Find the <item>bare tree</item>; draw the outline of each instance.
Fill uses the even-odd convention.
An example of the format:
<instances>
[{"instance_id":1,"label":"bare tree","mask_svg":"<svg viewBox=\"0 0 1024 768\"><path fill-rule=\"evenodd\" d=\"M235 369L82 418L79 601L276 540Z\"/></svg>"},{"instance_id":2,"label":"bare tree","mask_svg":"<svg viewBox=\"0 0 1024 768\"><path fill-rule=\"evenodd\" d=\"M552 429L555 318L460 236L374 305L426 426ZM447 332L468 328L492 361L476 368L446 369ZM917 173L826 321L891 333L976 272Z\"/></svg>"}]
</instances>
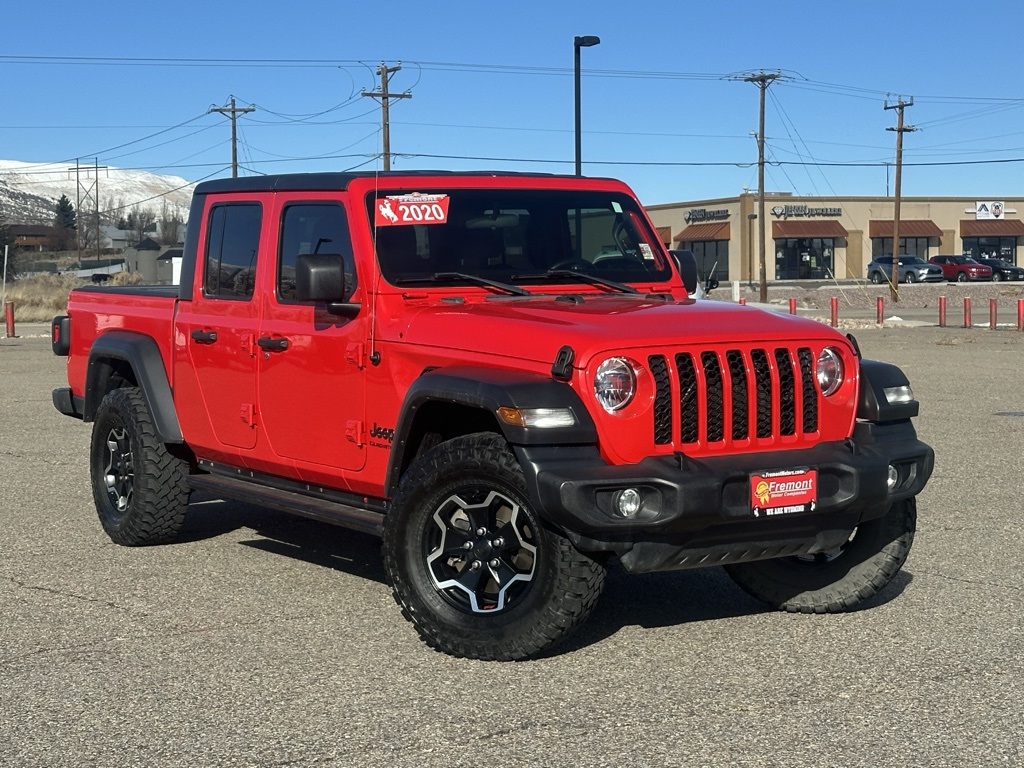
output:
<instances>
[{"instance_id":1,"label":"bare tree","mask_svg":"<svg viewBox=\"0 0 1024 768\"><path fill-rule=\"evenodd\" d=\"M136 245L141 242L156 221L156 214L152 211L137 204L132 206L126 218L127 228L131 234L132 244Z\"/></svg>"},{"instance_id":2,"label":"bare tree","mask_svg":"<svg viewBox=\"0 0 1024 768\"><path fill-rule=\"evenodd\" d=\"M176 245L179 241L179 231L184 223L184 218L182 214L180 206L170 203L165 199L162 204L161 212L158 222L159 240L162 245Z\"/></svg>"}]
</instances>

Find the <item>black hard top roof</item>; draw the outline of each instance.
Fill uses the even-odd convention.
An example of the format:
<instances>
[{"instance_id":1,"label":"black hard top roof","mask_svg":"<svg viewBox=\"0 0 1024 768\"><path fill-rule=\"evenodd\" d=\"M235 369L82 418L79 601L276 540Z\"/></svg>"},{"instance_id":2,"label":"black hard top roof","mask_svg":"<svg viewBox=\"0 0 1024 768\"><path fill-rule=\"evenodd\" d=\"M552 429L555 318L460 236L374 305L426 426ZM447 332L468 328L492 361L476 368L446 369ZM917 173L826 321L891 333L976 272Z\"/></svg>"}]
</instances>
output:
<instances>
[{"instance_id":1,"label":"black hard top roof","mask_svg":"<svg viewBox=\"0 0 1024 768\"><path fill-rule=\"evenodd\" d=\"M558 178L575 179L580 177L560 174L494 171L412 170L380 172L369 171L355 172L329 172L284 174L218 179L202 182L195 188L195 194L244 191L299 191L344 190L353 179L377 177L382 180L400 178L412 178L424 176Z\"/></svg>"}]
</instances>

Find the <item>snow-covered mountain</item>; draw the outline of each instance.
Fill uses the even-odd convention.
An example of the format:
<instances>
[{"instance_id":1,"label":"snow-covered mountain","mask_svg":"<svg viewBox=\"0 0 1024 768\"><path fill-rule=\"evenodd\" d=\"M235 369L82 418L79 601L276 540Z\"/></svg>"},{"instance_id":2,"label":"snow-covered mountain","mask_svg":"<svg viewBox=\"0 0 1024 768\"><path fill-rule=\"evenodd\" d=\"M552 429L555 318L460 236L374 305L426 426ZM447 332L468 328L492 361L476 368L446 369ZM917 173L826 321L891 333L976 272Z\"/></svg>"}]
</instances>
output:
<instances>
[{"instance_id":1,"label":"snow-covered mountain","mask_svg":"<svg viewBox=\"0 0 1024 768\"><path fill-rule=\"evenodd\" d=\"M64 194L75 206L81 194L84 212L92 211L97 190L101 215L112 221L127 213L135 205L161 216L165 203L183 219L187 218L188 209L194 185L181 177L100 166L98 173L92 165L81 165L76 176L75 163L28 163L0 159L0 215L10 224L50 224L53 220L56 201Z\"/></svg>"}]
</instances>

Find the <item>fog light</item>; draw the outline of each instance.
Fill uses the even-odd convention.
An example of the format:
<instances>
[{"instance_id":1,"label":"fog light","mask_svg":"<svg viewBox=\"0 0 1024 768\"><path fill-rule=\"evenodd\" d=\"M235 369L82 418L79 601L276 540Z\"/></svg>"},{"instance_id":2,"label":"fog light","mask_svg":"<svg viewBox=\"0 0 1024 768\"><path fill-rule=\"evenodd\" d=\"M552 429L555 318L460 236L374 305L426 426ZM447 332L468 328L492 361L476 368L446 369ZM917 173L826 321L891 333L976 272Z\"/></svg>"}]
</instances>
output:
<instances>
[{"instance_id":1,"label":"fog light","mask_svg":"<svg viewBox=\"0 0 1024 768\"><path fill-rule=\"evenodd\" d=\"M897 486L899 479L899 473L897 469L894 465L889 465L888 470L887 486L890 493Z\"/></svg>"},{"instance_id":2,"label":"fog light","mask_svg":"<svg viewBox=\"0 0 1024 768\"><path fill-rule=\"evenodd\" d=\"M631 518L637 515L640 511L642 503L642 497L638 490L630 488L619 492L616 497L616 507L619 514L627 518Z\"/></svg>"}]
</instances>

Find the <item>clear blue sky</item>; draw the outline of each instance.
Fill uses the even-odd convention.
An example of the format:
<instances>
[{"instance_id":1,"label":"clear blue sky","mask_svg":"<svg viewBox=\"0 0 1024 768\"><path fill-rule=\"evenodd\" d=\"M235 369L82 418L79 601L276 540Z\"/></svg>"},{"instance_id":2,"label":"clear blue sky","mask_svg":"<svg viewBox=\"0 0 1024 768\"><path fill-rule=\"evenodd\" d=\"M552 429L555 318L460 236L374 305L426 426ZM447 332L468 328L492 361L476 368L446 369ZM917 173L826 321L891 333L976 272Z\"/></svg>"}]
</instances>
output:
<instances>
[{"instance_id":1,"label":"clear blue sky","mask_svg":"<svg viewBox=\"0 0 1024 768\"><path fill-rule=\"evenodd\" d=\"M375 100L358 96L379 84L373 70L381 61L404 66L391 80L391 90L412 92L412 98L391 103L393 167L573 172L573 35L598 35L602 44L582 51L584 173L623 178L647 204L738 195L745 186L756 190L758 88L741 77L762 70L784 74L766 93L767 189L806 195L883 195L891 186L896 114L883 108L887 97L914 97L905 120L921 129L905 135L903 194L910 196L960 195L991 199L1024 195L1024 97L1021 83L1024 7L1019 3L889 2L573 2L522 0L503 4L454 0L369 2L182 0L176 3L49 1L5 5L0 56L0 158L36 162L97 158L101 164L174 174L193 180L230 172L229 126L225 117L206 111L231 96L257 110L239 118L242 174L380 167L380 110Z\"/></svg>"}]
</instances>

